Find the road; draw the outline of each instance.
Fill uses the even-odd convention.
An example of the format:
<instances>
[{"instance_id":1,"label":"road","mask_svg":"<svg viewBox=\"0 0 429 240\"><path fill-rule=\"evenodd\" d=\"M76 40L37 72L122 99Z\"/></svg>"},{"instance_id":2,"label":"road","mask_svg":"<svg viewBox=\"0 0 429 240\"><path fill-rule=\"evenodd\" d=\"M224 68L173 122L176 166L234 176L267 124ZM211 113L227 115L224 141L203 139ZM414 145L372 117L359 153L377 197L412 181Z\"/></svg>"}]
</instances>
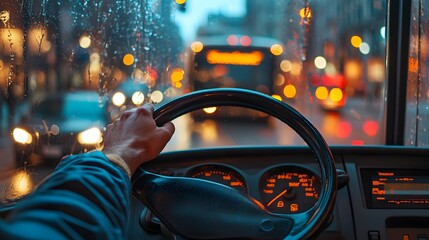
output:
<instances>
[{"instance_id":1,"label":"road","mask_svg":"<svg viewBox=\"0 0 429 240\"><path fill-rule=\"evenodd\" d=\"M306 143L290 128L285 124L274 118L270 118L268 122L260 122L249 120L251 119L232 122L227 122L210 119L200 122L194 122L189 114L181 117L175 120L176 132L171 142L167 145L166 150L185 149L195 147L208 147L219 146L242 145L302 145ZM365 101L362 99L349 99L344 108L339 111L327 111L314 104L310 106L302 107L296 106L296 109L301 113L320 131L327 142L331 145L365 145L382 144L384 133L380 124L383 118L383 112L379 101Z\"/></svg>"}]
</instances>

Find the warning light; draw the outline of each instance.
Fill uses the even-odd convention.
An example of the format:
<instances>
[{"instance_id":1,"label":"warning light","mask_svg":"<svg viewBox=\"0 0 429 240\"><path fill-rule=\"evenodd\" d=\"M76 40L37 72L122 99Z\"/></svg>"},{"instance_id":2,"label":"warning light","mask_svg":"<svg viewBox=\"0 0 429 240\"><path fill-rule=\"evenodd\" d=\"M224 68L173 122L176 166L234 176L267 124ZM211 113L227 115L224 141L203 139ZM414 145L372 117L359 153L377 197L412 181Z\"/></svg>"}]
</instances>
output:
<instances>
[{"instance_id":1,"label":"warning light","mask_svg":"<svg viewBox=\"0 0 429 240\"><path fill-rule=\"evenodd\" d=\"M284 207L284 202L283 201L279 201L277 204L277 208L281 208Z\"/></svg>"},{"instance_id":2,"label":"warning light","mask_svg":"<svg viewBox=\"0 0 429 240\"><path fill-rule=\"evenodd\" d=\"M298 204L294 203L295 204L291 204L290 207L290 211L292 212L296 212L300 209L299 208Z\"/></svg>"}]
</instances>

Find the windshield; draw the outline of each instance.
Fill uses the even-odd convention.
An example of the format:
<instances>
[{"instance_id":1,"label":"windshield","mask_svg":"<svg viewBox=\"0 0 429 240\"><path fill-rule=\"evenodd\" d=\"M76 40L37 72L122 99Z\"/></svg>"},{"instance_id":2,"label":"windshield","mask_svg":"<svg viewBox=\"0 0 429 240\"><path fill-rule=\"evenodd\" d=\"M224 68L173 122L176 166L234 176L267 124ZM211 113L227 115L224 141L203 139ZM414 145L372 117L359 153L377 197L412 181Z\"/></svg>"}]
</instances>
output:
<instances>
[{"instance_id":1,"label":"windshield","mask_svg":"<svg viewBox=\"0 0 429 240\"><path fill-rule=\"evenodd\" d=\"M279 1L245 0L219 0L213 1L175 0L97 0L83 1L61 0L25 1L3 0L0 4L0 75L1 101L0 108L2 143L12 164L4 164L3 169L19 169L31 174L39 165L52 168L63 155L101 148L103 126L117 118L125 110L148 103L160 105L189 92L202 89L225 87L235 87L255 90L291 105L311 121L330 145L385 145L386 78L386 41L387 0L370 0L350 2L339 0L284 0ZM306 145L287 125L262 113L235 107L223 107L200 110L175 119L176 133L164 151L199 147L239 145ZM410 115L406 138L413 145L417 131L421 132L424 119L415 120L415 116L427 112L427 101L416 100L413 90L409 88L410 107L407 111ZM419 53L427 45L419 39L428 37L424 25L428 22L417 18L410 59L422 57ZM419 75L425 69L418 68L414 74L415 89L426 95L427 89ZM91 97L67 95L77 91L92 92ZM82 117L92 120L87 123L67 123ZM6 195L2 201L12 201L22 195ZM58 99L45 100L58 94ZM41 174L34 182L43 179ZM416 17L421 15L416 8Z\"/></svg>"}]
</instances>

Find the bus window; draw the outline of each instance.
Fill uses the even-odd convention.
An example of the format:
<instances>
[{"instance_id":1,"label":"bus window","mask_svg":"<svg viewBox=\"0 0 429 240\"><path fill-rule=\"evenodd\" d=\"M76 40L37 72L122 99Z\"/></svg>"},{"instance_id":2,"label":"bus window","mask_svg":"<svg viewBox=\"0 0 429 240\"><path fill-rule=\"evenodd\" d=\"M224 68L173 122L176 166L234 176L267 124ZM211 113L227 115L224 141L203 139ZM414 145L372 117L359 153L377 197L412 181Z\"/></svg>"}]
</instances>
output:
<instances>
[{"instance_id":1,"label":"bus window","mask_svg":"<svg viewBox=\"0 0 429 240\"><path fill-rule=\"evenodd\" d=\"M429 144L428 126L429 122L429 80L428 71L429 53L428 49L429 43L429 35L427 30L429 26L429 18L427 13L429 5L429 2L412 1L410 29L410 43L408 59L408 76L407 87L406 112L404 141L405 145L418 146L428 146Z\"/></svg>"}]
</instances>

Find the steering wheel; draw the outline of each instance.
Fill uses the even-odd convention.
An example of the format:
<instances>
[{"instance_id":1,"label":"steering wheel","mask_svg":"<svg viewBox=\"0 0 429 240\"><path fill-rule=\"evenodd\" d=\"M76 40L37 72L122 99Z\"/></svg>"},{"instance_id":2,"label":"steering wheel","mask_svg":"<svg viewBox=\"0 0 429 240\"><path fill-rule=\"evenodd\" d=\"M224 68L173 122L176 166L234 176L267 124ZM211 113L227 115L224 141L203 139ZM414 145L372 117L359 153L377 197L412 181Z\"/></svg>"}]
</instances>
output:
<instances>
[{"instance_id":1,"label":"steering wheel","mask_svg":"<svg viewBox=\"0 0 429 240\"><path fill-rule=\"evenodd\" d=\"M202 108L218 106L233 106L249 108L263 112L277 118L292 128L307 144L315 156L320 167L321 189L319 199L313 208L304 214L276 215L267 211L261 203L249 196L226 186L205 180L192 178L163 176L148 172L141 168L137 170L132 179L133 194L158 218L169 232L186 239L231 239L235 238L256 239L307 239L316 237L323 229L330 219L335 202L338 180L333 156L326 142L318 130L303 116L299 112L289 105L264 94L250 90L230 88L219 88L192 92L175 99L158 108L154 112L154 118L158 127L182 115Z\"/></svg>"}]
</instances>

